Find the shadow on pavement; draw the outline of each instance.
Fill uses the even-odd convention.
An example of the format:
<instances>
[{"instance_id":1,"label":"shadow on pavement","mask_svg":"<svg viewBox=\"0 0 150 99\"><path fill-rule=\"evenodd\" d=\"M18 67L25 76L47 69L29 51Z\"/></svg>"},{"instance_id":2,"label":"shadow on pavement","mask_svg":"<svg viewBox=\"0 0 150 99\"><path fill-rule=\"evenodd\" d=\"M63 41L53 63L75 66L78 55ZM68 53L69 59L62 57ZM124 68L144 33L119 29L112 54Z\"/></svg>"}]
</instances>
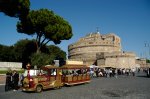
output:
<instances>
[{"instance_id":1,"label":"shadow on pavement","mask_svg":"<svg viewBox=\"0 0 150 99\"><path fill-rule=\"evenodd\" d=\"M144 75L140 75L135 77L139 77L148 78L150 78L150 77L148 77Z\"/></svg>"}]
</instances>

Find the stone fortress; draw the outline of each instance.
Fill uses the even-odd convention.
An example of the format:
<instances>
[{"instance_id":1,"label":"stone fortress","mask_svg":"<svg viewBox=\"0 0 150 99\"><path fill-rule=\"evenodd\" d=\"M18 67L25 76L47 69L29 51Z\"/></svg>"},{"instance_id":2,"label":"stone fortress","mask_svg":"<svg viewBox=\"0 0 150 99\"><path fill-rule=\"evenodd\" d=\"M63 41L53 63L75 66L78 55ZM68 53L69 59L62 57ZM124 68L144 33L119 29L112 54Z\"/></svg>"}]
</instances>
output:
<instances>
[{"instance_id":1,"label":"stone fortress","mask_svg":"<svg viewBox=\"0 0 150 99\"><path fill-rule=\"evenodd\" d=\"M121 41L120 37L112 33L107 34L103 35L98 32L94 33L91 33L82 38L81 38L76 42L68 46L68 59L71 60L76 60L81 61L88 66L93 65L93 64L98 66L101 67L105 67L122 68L135 68L136 64L135 61L136 61L135 57L136 55L132 52L126 52L122 51L121 42Z\"/></svg>"}]
</instances>

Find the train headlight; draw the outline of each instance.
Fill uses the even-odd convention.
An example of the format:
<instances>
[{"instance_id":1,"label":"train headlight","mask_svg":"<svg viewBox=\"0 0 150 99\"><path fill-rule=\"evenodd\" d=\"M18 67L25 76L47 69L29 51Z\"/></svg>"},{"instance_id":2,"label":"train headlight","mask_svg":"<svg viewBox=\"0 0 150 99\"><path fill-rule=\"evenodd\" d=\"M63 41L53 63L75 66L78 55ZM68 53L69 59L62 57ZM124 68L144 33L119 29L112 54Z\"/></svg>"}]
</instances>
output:
<instances>
[{"instance_id":1,"label":"train headlight","mask_svg":"<svg viewBox=\"0 0 150 99\"><path fill-rule=\"evenodd\" d=\"M34 80L32 79L29 80L30 82Z\"/></svg>"}]
</instances>

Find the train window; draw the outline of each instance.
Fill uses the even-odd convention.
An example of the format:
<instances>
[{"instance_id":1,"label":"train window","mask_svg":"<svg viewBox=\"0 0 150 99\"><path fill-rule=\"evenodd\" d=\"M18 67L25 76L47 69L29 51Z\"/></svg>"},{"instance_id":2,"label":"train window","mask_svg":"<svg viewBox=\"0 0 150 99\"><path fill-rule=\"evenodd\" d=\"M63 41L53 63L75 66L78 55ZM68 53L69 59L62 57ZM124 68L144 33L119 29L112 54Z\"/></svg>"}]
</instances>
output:
<instances>
[{"instance_id":1,"label":"train window","mask_svg":"<svg viewBox=\"0 0 150 99\"><path fill-rule=\"evenodd\" d=\"M48 75L48 71L44 70L43 69L42 74L47 75Z\"/></svg>"},{"instance_id":2,"label":"train window","mask_svg":"<svg viewBox=\"0 0 150 99\"><path fill-rule=\"evenodd\" d=\"M63 75L68 75L68 71L65 69L63 69L62 72Z\"/></svg>"},{"instance_id":3,"label":"train window","mask_svg":"<svg viewBox=\"0 0 150 99\"><path fill-rule=\"evenodd\" d=\"M63 69L62 72L63 75L73 75L73 70L71 69Z\"/></svg>"},{"instance_id":4,"label":"train window","mask_svg":"<svg viewBox=\"0 0 150 99\"><path fill-rule=\"evenodd\" d=\"M56 69L51 69L51 75L55 76L56 74Z\"/></svg>"}]
</instances>

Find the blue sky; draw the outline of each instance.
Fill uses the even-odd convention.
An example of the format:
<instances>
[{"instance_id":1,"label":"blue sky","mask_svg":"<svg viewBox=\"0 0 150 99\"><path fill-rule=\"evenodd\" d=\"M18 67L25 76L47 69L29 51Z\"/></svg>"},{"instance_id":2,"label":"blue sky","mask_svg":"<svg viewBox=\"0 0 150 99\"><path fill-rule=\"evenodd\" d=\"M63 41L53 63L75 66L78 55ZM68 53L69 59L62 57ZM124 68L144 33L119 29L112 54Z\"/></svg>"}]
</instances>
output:
<instances>
[{"instance_id":1,"label":"blue sky","mask_svg":"<svg viewBox=\"0 0 150 99\"><path fill-rule=\"evenodd\" d=\"M130 51L134 52L139 56L145 57L150 55L149 52L149 47L144 47L144 42L150 43L150 0L31 0L31 9L38 10L36 9L45 8L52 10L57 14L62 17L70 23L72 27L74 36L70 40L66 41L62 41L61 44L57 45L58 46L63 50L67 52L68 48L68 45L75 42L80 38L91 32L96 32L96 28L98 27L101 34L115 33L117 35L122 39L122 47L124 51ZM2 13L0 13L0 44L8 45L12 45L16 43L18 40L27 38L30 39L34 38L34 37L23 34L17 33L16 28L16 23L18 19L9 17L5 15ZM54 43L50 43L48 44L52 44Z\"/></svg>"}]
</instances>

